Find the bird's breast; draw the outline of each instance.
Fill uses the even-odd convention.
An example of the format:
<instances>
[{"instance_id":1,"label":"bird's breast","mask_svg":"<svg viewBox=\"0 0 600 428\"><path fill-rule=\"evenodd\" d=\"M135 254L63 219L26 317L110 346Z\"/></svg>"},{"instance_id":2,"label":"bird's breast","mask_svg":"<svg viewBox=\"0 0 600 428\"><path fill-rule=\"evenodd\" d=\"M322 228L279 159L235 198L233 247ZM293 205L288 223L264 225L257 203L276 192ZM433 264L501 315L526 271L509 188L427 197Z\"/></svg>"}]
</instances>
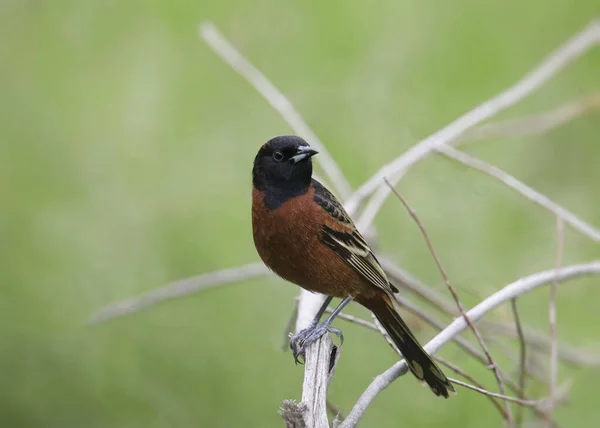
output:
<instances>
[{"instance_id":1,"label":"bird's breast","mask_svg":"<svg viewBox=\"0 0 600 428\"><path fill-rule=\"evenodd\" d=\"M265 209L264 194L253 188L252 218L254 243L258 253L265 264L279 276L306 289L338 297L345 297L350 294L354 284L358 287L360 279L333 251L321 242L322 225L327 221L328 216L321 207L313 201L314 189L310 188L305 194L291 199L274 210Z\"/></svg>"}]
</instances>

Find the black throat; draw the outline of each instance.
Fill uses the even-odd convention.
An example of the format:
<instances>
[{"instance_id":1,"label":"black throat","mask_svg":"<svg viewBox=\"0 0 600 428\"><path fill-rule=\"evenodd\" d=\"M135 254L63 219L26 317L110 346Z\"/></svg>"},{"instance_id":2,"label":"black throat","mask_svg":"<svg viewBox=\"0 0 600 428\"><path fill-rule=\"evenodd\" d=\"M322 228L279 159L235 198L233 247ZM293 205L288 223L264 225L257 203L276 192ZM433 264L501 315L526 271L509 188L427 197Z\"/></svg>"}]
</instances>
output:
<instances>
[{"instance_id":1,"label":"black throat","mask_svg":"<svg viewBox=\"0 0 600 428\"><path fill-rule=\"evenodd\" d=\"M293 182L272 184L266 181L253 179L253 186L262 193L264 198L264 205L267 210L274 210L280 207L287 201L295 197L297 197L307 193L310 186L310 180L307 182Z\"/></svg>"}]
</instances>

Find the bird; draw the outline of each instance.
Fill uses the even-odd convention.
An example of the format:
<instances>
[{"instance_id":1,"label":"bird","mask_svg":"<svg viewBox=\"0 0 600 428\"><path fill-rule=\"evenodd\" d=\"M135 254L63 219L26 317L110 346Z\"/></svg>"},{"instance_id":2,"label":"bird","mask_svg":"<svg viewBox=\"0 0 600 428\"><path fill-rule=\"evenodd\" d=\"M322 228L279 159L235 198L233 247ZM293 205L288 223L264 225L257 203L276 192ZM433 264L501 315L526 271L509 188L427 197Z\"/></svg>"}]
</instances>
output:
<instances>
[{"instance_id":1,"label":"bird","mask_svg":"<svg viewBox=\"0 0 600 428\"><path fill-rule=\"evenodd\" d=\"M354 301L372 311L401 353L412 373L422 384L426 383L435 395L447 398L454 388L448 379L419 343L396 309L394 303L398 289L390 282L369 245L360 233L342 205L329 190L313 177L312 157L318 153L303 138L296 136L277 136L263 144L254 159L252 171L252 227L254 243L259 256L267 267L280 277L309 291L324 294L326 299L309 327L295 334L290 343L296 362L303 356L307 346L329 331L341 337L341 331L331 326L332 321L349 302ZM341 302L324 322L319 324L320 319L333 298L341 298Z\"/></svg>"}]
</instances>

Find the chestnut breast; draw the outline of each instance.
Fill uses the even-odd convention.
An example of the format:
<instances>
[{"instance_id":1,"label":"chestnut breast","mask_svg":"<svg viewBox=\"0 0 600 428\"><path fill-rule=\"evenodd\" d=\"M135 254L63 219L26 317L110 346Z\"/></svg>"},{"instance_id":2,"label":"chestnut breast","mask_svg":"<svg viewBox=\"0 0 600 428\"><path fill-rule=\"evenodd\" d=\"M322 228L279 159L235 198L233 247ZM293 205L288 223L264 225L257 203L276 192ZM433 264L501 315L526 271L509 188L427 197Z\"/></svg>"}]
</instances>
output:
<instances>
[{"instance_id":1,"label":"chestnut breast","mask_svg":"<svg viewBox=\"0 0 600 428\"><path fill-rule=\"evenodd\" d=\"M308 290L336 297L356 297L365 286L364 279L320 240L322 225L340 227L313 199L314 189L311 185L305 194L290 199L274 210L265 209L263 194L253 188L252 195L252 217L254 242L259 255L265 264L279 276Z\"/></svg>"}]
</instances>

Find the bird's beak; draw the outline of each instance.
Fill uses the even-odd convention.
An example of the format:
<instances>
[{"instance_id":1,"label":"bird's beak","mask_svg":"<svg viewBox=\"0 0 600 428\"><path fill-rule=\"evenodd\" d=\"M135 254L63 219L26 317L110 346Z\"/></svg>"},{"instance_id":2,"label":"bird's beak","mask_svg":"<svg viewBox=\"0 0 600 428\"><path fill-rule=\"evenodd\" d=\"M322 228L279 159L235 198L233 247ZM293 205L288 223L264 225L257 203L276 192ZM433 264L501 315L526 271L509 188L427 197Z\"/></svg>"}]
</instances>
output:
<instances>
[{"instance_id":1,"label":"bird's beak","mask_svg":"<svg viewBox=\"0 0 600 428\"><path fill-rule=\"evenodd\" d=\"M314 150L308 146L300 146L297 151L295 155L289 159L295 164L296 164L304 160L308 159L318 153L316 150Z\"/></svg>"}]
</instances>

